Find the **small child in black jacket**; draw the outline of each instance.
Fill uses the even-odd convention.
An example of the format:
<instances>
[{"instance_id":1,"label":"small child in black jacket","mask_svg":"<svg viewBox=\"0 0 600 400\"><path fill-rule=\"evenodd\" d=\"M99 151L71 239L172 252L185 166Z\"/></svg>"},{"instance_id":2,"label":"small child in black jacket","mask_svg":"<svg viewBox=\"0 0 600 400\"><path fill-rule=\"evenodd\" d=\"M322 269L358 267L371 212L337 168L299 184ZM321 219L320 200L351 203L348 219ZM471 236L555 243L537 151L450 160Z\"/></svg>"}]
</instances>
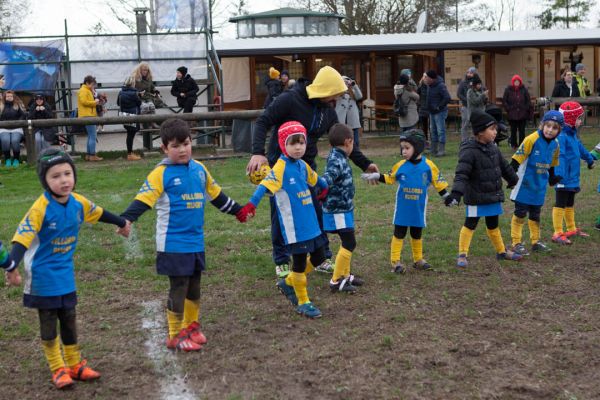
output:
<instances>
[{"instance_id":1,"label":"small child in black jacket","mask_svg":"<svg viewBox=\"0 0 600 400\"><path fill-rule=\"evenodd\" d=\"M474 133L474 137L462 143L460 148L452 192L445 200L447 206L458 204L463 196L466 207L466 220L460 232L459 245L459 255L457 259L457 267L464 268L468 266L467 257L472 237L480 217L485 217L488 235L496 251L498 260L508 260L519 261L523 256L505 248L499 227L499 215L503 213L501 203L505 200L502 185L502 178L506 179L509 189L518 183L518 176L503 156L494 142L497 131L497 122L491 115L479 110L473 110L470 120Z\"/></svg>"}]
</instances>

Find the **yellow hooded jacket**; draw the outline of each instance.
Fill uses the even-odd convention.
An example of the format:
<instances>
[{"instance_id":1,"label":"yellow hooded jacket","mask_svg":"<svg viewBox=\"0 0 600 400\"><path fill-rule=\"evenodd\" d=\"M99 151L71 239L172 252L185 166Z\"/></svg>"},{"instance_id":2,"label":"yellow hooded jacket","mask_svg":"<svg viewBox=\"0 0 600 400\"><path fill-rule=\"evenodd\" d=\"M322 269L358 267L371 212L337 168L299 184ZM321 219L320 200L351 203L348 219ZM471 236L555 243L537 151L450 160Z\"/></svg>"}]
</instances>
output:
<instances>
[{"instance_id":1,"label":"yellow hooded jacket","mask_svg":"<svg viewBox=\"0 0 600 400\"><path fill-rule=\"evenodd\" d=\"M328 65L320 69L312 83L305 88L309 99L324 98L341 94L347 91L347 87L342 77L338 71Z\"/></svg>"},{"instance_id":2,"label":"yellow hooded jacket","mask_svg":"<svg viewBox=\"0 0 600 400\"><path fill-rule=\"evenodd\" d=\"M84 84L82 84L78 93L77 101L78 113L78 117L97 117L96 104L92 91Z\"/></svg>"}]
</instances>

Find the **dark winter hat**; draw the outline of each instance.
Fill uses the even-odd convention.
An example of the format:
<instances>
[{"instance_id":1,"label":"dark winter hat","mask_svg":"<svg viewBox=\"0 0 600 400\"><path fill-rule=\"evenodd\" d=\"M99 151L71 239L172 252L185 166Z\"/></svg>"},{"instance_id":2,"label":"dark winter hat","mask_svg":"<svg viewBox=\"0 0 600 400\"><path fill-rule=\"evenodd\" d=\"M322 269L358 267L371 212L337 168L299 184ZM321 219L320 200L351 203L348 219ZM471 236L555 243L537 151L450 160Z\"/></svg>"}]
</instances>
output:
<instances>
[{"instance_id":1,"label":"dark winter hat","mask_svg":"<svg viewBox=\"0 0 600 400\"><path fill-rule=\"evenodd\" d=\"M288 70L282 70L280 74L280 76L286 75L289 79L290 76Z\"/></svg>"},{"instance_id":2,"label":"dark winter hat","mask_svg":"<svg viewBox=\"0 0 600 400\"><path fill-rule=\"evenodd\" d=\"M413 147L415 151L411 159L415 159L424 151L425 147L425 138L422 130L418 129L410 129L410 130L403 132L400 137L400 142L404 141L410 143Z\"/></svg>"},{"instance_id":3,"label":"dark winter hat","mask_svg":"<svg viewBox=\"0 0 600 400\"><path fill-rule=\"evenodd\" d=\"M471 78L471 82L473 86L477 84L481 84L483 82L478 74L476 74Z\"/></svg>"},{"instance_id":4,"label":"dark winter hat","mask_svg":"<svg viewBox=\"0 0 600 400\"><path fill-rule=\"evenodd\" d=\"M45 96L41 93L35 93L34 98L34 100L41 99L45 100Z\"/></svg>"},{"instance_id":5,"label":"dark winter hat","mask_svg":"<svg viewBox=\"0 0 600 400\"><path fill-rule=\"evenodd\" d=\"M585 65L581 63L577 63L579 64L576 64L575 69L576 72L580 72L578 71L583 70L585 69Z\"/></svg>"},{"instance_id":6,"label":"dark winter hat","mask_svg":"<svg viewBox=\"0 0 600 400\"><path fill-rule=\"evenodd\" d=\"M430 70L426 72L426 75L431 79L437 79L438 75L435 70Z\"/></svg>"},{"instance_id":7,"label":"dark winter hat","mask_svg":"<svg viewBox=\"0 0 600 400\"><path fill-rule=\"evenodd\" d=\"M178 71L184 76L186 76L188 72L188 71L187 67L183 66L182 66L178 68L177 67L177 71Z\"/></svg>"},{"instance_id":8,"label":"dark winter hat","mask_svg":"<svg viewBox=\"0 0 600 400\"><path fill-rule=\"evenodd\" d=\"M542 122L543 123L550 121L552 121L557 123L561 126L561 128L564 123L564 119L563 115L560 111L554 110L550 110L543 115Z\"/></svg>"},{"instance_id":9,"label":"dark winter hat","mask_svg":"<svg viewBox=\"0 0 600 400\"><path fill-rule=\"evenodd\" d=\"M476 135L481 132L485 131L490 126L497 124L496 119L489 114L480 110L475 109L471 113L470 122L472 126L473 132Z\"/></svg>"},{"instance_id":10,"label":"dark winter hat","mask_svg":"<svg viewBox=\"0 0 600 400\"><path fill-rule=\"evenodd\" d=\"M401 74L403 75L400 75L399 82L401 85L407 85L409 82L409 76L405 74Z\"/></svg>"},{"instance_id":11,"label":"dark winter hat","mask_svg":"<svg viewBox=\"0 0 600 400\"><path fill-rule=\"evenodd\" d=\"M41 152L38 158L37 171L39 179L44 189L53 194L48 185L46 179L46 172L52 167L59 164L68 163L72 167L75 185L77 181L76 169L72 159L66 152L58 148L47 148Z\"/></svg>"}]
</instances>

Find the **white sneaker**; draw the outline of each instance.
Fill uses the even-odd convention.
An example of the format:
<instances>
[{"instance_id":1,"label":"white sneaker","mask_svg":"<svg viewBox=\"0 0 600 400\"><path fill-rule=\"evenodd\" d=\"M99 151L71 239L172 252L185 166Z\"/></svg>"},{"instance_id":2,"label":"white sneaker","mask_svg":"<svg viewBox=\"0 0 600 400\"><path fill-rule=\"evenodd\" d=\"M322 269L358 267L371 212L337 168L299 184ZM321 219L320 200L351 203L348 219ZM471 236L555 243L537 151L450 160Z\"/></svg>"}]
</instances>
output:
<instances>
[{"instance_id":1,"label":"white sneaker","mask_svg":"<svg viewBox=\"0 0 600 400\"><path fill-rule=\"evenodd\" d=\"M324 273L333 274L334 269L334 265L332 263L330 259L326 259L325 261L316 267L316 271Z\"/></svg>"},{"instance_id":2,"label":"white sneaker","mask_svg":"<svg viewBox=\"0 0 600 400\"><path fill-rule=\"evenodd\" d=\"M288 276L290 272L289 264L282 264L280 265L276 265L275 270L276 274L278 278L284 278Z\"/></svg>"}]
</instances>

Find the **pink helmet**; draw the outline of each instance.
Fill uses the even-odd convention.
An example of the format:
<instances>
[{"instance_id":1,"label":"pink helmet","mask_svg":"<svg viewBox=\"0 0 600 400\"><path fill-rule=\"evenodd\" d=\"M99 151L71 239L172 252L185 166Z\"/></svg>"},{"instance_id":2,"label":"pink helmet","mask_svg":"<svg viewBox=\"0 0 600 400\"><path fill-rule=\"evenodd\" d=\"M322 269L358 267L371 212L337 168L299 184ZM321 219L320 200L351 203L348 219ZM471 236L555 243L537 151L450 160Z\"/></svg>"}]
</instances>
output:
<instances>
[{"instance_id":1,"label":"pink helmet","mask_svg":"<svg viewBox=\"0 0 600 400\"><path fill-rule=\"evenodd\" d=\"M584 109L582 107L578 102L572 101L568 101L561 104L559 111L563 114L564 120L564 124L572 127L576 127L576 120L584 113Z\"/></svg>"},{"instance_id":2,"label":"pink helmet","mask_svg":"<svg viewBox=\"0 0 600 400\"><path fill-rule=\"evenodd\" d=\"M286 149L286 145L288 140L291 136L300 134L304 136L306 141L306 129L300 122L296 121L288 121L283 124L279 127L278 134L278 142L281 150L284 155L288 156Z\"/></svg>"}]
</instances>

